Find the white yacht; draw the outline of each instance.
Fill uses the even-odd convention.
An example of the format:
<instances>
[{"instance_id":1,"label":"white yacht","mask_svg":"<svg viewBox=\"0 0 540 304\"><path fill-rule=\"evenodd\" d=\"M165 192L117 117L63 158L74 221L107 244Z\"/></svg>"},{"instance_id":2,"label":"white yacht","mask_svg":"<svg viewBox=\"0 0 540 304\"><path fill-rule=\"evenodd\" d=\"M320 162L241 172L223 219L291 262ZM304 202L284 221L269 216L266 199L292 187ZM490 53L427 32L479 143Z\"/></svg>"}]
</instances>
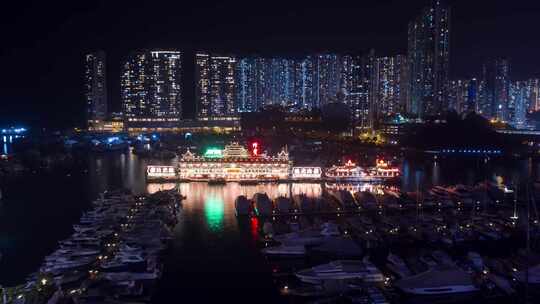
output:
<instances>
[{"instance_id":1,"label":"white yacht","mask_svg":"<svg viewBox=\"0 0 540 304\"><path fill-rule=\"evenodd\" d=\"M322 224L320 229L309 229L293 232L288 233L280 235L274 237L275 240L283 244L296 245L318 245L323 243L327 237L340 236L339 226L333 223L327 222Z\"/></svg>"},{"instance_id":2,"label":"white yacht","mask_svg":"<svg viewBox=\"0 0 540 304\"><path fill-rule=\"evenodd\" d=\"M339 230L339 226L336 224L330 222L326 222L321 225L321 229L320 234L324 236L340 236L341 234Z\"/></svg>"},{"instance_id":3,"label":"white yacht","mask_svg":"<svg viewBox=\"0 0 540 304\"><path fill-rule=\"evenodd\" d=\"M304 245L280 245L278 246L274 246L265 248L261 250L263 254L267 255L268 256L277 256L288 257L303 256L306 254L306 250Z\"/></svg>"},{"instance_id":4,"label":"white yacht","mask_svg":"<svg viewBox=\"0 0 540 304\"><path fill-rule=\"evenodd\" d=\"M336 258L357 258L362 256L363 250L361 246L354 240L350 238L346 237L324 237L322 243L311 248L312 252L316 254L335 257Z\"/></svg>"},{"instance_id":5,"label":"white yacht","mask_svg":"<svg viewBox=\"0 0 540 304\"><path fill-rule=\"evenodd\" d=\"M480 254L476 252L472 252L472 251L467 253L467 260L469 260L472 264L473 268L477 271L480 271L484 269L484 262Z\"/></svg>"},{"instance_id":6,"label":"white yacht","mask_svg":"<svg viewBox=\"0 0 540 304\"><path fill-rule=\"evenodd\" d=\"M457 268L448 268L438 267L416 275L404 278L396 282L395 285L398 289L407 294L417 296L440 296L458 294L475 294L479 290L473 283L471 276L466 272Z\"/></svg>"},{"instance_id":7,"label":"white yacht","mask_svg":"<svg viewBox=\"0 0 540 304\"><path fill-rule=\"evenodd\" d=\"M339 260L331 262L330 263L316 266L309 269L302 270L296 273L296 276L303 282L315 284L320 284L326 280L345 280L360 279L366 282L380 282L384 281L384 277L380 270L377 268L370 262L364 259L364 261L356 260Z\"/></svg>"},{"instance_id":8,"label":"white yacht","mask_svg":"<svg viewBox=\"0 0 540 304\"><path fill-rule=\"evenodd\" d=\"M528 282L531 286L535 286L536 287L540 286L540 264L529 268L528 272L528 274L526 269L519 271L518 271L513 274L513 278L515 278L519 283L526 284L528 280Z\"/></svg>"},{"instance_id":9,"label":"white yacht","mask_svg":"<svg viewBox=\"0 0 540 304\"><path fill-rule=\"evenodd\" d=\"M292 202L289 198L281 196L275 199L275 206L278 212L283 213L289 213L293 207Z\"/></svg>"},{"instance_id":10,"label":"white yacht","mask_svg":"<svg viewBox=\"0 0 540 304\"><path fill-rule=\"evenodd\" d=\"M407 266L404 260L400 257L392 253L390 253L387 258L388 263L386 265L389 270L396 274L401 278L407 277L412 275L412 274L410 270Z\"/></svg>"}]
</instances>

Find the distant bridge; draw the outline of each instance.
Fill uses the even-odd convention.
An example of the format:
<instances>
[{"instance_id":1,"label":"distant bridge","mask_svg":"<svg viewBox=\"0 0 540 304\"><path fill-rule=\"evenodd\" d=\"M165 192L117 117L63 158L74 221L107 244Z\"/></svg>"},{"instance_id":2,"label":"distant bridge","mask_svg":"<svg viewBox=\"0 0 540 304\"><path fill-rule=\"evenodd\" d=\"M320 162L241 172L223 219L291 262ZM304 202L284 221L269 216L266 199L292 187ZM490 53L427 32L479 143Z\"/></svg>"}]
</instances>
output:
<instances>
[{"instance_id":1,"label":"distant bridge","mask_svg":"<svg viewBox=\"0 0 540 304\"><path fill-rule=\"evenodd\" d=\"M536 130L497 130L495 131L502 134L517 135L540 136L540 131Z\"/></svg>"},{"instance_id":2,"label":"distant bridge","mask_svg":"<svg viewBox=\"0 0 540 304\"><path fill-rule=\"evenodd\" d=\"M11 136L15 135L15 136L19 135L24 135L27 131L27 129L20 127L22 128L18 128L12 127L10 128L4 128L0 130L0 134L4 136Z\"/></svg>"}]
</instances>

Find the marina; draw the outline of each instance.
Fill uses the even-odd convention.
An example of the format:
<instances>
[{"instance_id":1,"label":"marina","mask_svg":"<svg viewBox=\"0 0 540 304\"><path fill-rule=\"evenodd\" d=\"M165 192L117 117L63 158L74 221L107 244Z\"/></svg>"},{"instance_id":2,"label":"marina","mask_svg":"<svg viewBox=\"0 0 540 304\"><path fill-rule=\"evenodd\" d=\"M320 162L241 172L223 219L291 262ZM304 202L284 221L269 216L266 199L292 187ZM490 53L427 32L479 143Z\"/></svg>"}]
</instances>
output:
<instances>
[{"instance_id":1,"label":"marina","mask_svg":"<svg viewBox=\"0 0 540 304\"><path fill-rule=\"evenodd\" d=\"M514 196L504 197L511 192L507 188L484 184L475 188L460 186L461 191L456 192L454 187L434 186L430 199L435 203L413 202L399 194L393 205L384 199L385 191L371 193L377 204L369 207L369 196L352 194L345 190L324 190L318 206L324 213L314 209L297 214L298 209L282 211L276 207L283 205L283 196L275 200L271 219L253 211L253 216L265 219L262 231L264 245L261 251L274 265L273 274L281 284L282 294L295 298L328 297L335 300L336 294L345 299L358 293L362 293L369 304L368 288L378 290L384 301L399 302L409 299L414 303L432 303L495 300L505 302L512 296L522 299L525 285L535 285L540 255L536 252L511 249L494 254L490 249L505 244L513 244L524 249L527 234L536 245L538 238L538 214L529 215L530 222L519 221L513 214L512 202ZM463 198L481 196L490 203L471 202L462 203ZM435 201L443 199L448 199L446 205ZM509 268L494 267L498 263L502 263ZM286 218L278 217L277 213L284 213ZM529 259L530 264L524 264L523 259ZM529 274L529 280L524 279L525 272Z\"/></svg>"},{"instance_id":2,"label":"marina","mask_svg":"<svg viewBox=\"0 0 540 304\"><path fill-rule=\"evenodd\" d=\"M75 180L83 181L108 180L108 184L94 184L95 195L128 184L138 193L174 190L185 198L176 217L178 222L171 230L171 240L161 259L163 267L152 291L151 303L165 303L181 289L183 293L202 300L233 299L241 292L255 297L266 296L259 302L270 303L287 301L302 302L312 299L333 299L337 301L370 301L374 303L394 302L416 297L406 290L414 281L401 279L422 275L431 276L435 270L450 273L467 273L477 290L468 294L454 294L456 298L488 303L488 299L502 303L523 293L524 285L520 284L528 268L532 279L536 268L534 251L529 255L531 267L526 267L525 240L523 236L526 207L524 191L510 192L515 188L510 184L486 183L483 175L476 177L477 183L447 184L457 180L467 181L465 170L462 177L449 176L445 165L433 164L427 171L418 171L421 166L404 163L401 169L401 185L364 183L263 183L249 184L237 182L218 183L198 182L144 183L148 161L131 154L101 155L90 160L89 173L72 173L56 180L76 188ZM334 278L317 284L302 282L296 274L301 271L336 262L333 272L338 272L343 265L337 262L350 260L365 263L383 275L383 281L365 283L359 278L344 281ZM83 231L81 222L99 219L99 213L91 212L95 204L90 203L85 209L85 216L77 215L69 225L66 236L72 235L75 228L80 232L75 240L60 236L49 245L50 250L39 257L38 265L30 268L23 278L40 268L44 260L59 259L53 254L61 240L63 246L76 246L77 241L92 247L96 240ZM2 214L13 213L18 204L13 202L14 185L3 185L4 203ZM13 247L3 244L2 267L18 260L13 254ZM127 251L121 257L139 267L140 257ZM531 207L531 244L535 248L535 213ZM108 279L123 279L111 271L118 270L116 263L104 263L111 274ZM89 249L75 255L80 263L86 262L85 255L96 254ZM416 286L420 288L454 288L444 281L435 286ZM215 286L213 295L200 293L207 286ZM418 185L418 173L410 175L411 171L420 173L422 186ZM175 166L173 161L159 164L165 166ZM63 260L63 267L76 266ZM505 168L492 171L503 175ZM421 196L415 193L418 188L423 189ZM513 200L515 194L519 198L516 205ZM241 273L231 278L230 273Z\"/></svg>"}]
</instances>

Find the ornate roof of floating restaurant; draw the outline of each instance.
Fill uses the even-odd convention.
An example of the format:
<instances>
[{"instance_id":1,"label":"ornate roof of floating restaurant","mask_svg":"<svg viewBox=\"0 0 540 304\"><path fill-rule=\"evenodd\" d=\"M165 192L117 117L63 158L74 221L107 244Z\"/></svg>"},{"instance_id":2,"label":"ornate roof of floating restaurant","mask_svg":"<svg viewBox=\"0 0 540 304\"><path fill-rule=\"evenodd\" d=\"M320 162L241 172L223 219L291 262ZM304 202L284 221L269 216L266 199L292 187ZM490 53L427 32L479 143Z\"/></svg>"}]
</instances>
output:
<instances>
[{"instance_id":1,"label":"ornate roof of floating restaurant","mask_svg":"<svg viewBox=\"0 0 540 304\"><path fill-rule=\"evenodd\" d=\"M223 150L209 147L203 155L198 155L192 152L188 149L180 158L180 162L228 162L232 161L243 162L289 162L289 154L286 147L281 150L276 156L269 156L265 153L256 156L249 153L249 151L243 146L236 142L233 142L225 146Z\"/></svg>"}]
</instances>

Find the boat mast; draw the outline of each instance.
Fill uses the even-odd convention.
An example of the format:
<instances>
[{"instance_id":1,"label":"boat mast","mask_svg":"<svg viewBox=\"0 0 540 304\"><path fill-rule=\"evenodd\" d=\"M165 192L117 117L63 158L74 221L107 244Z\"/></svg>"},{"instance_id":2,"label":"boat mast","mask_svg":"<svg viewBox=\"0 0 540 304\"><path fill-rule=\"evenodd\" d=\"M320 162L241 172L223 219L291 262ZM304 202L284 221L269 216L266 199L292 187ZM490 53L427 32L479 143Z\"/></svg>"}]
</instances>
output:
<instances>
[{"instance_id":1,"label":"boat mast","mask_svg":"<svg viewBox=\"0 0 540 304\"><path fill-rule=\"evenodd\" d=\"M525 297L525 301L527 301L529 297L529 277L530 257L530 208L531 200L534 204L534 193L531 194L530 187L529 188L529 183L528 181L526 185L527 199L527 205L526 228L526 276Z\"/></svg>"},{"instance_id":2,"label":"boat mast","mask_svg":"<svg viewBox=\"0 0 540 304\"><path fill-rule=\"evenodd\" d=\"M518 214L518 210L517 206L518 198L517 194L518 190L518 185L516 181L514 181L514 199L513 214L511 217L512 220L516 220L519 218Z\"/></svg>"}]
</instances>

